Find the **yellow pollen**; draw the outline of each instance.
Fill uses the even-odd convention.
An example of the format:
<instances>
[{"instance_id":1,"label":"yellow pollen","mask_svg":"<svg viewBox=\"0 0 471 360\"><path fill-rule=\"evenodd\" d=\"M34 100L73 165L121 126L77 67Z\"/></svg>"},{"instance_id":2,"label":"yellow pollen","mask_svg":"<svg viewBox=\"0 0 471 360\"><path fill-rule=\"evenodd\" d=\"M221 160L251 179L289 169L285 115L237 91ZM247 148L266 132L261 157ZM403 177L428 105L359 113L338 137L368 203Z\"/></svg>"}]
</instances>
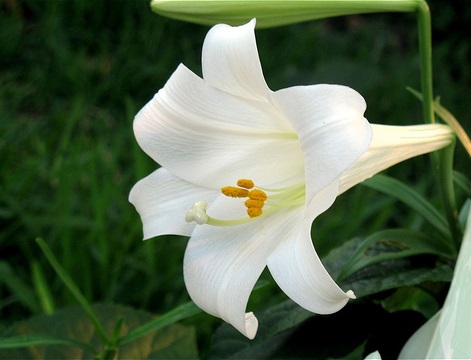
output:
<instances>
[{"instance_id":1,"label":"yellow pollen","mask_svg":"<svg viewBox=\"0 0 471 360\"><path fill-rule=\"evenodd\" d=\"M264 204L264 201L250 199L245 201L245 206L248 208L263 208Z\"/></svg>"},{"instance_id":2,"label":"yellow pollen","mask_svg":"<svg viewBox=\"0 0 471 360\"><path fill-rule=\"evenodd\" d=\"M247 189L244 189L231 186L228 186L221 188L221 192L225 195L229 197L240 198L244 198L248 196L249 192Z\"/></svg>"},{"instance_id":3,"label":"yellow pollen","mask_svg":"<svg viewBox=\"0 0 471 360\"><path fill-rule=\"evenodd\" d=\"M247 210L247 214L252 218L260 216L262 213L262 209L258 207L249 207Z\"/></svg>"},{"instance_id":4,"label":"yellow pollen","mask_svg":"<svg viewBox=\"0 0 471 360\"><path fill-rule=\"evenodd\" d=\"M248 179L240 179L237 181L237 185L240 187L247 189L252 189L254 186L254 182L252 180Z\"/></svg>"},{"instance_id":5,"label":"yellow pollen","mask_svg":"<svg viewBox=\"0 0 471 360\"><path fill-rule=\"evenodd\" d=\"M261 190L257 189L253 190L252 189L249 193L248 191L248 197L253 200L264 201L267 199L267 196L265 192Z\"/></svg>"},{"instance_id":6,"label":"yellow pollen","mask_svg":"<svg viewBox=\"0 0 471 360\"><path fill-rule=\"evenodd\" d=\"M255 186L252 180L248 179L239 179L237 182L238 187L228 186L221 188L221 192L225 195L229 197L238 198L249 198L245 201L245 205L247 208L247 213L250 218L258 217L263 213L262 209L264 206L267 196L265 192L261 190L257 189L249 190Z\"/></svg>"}]
</instances>

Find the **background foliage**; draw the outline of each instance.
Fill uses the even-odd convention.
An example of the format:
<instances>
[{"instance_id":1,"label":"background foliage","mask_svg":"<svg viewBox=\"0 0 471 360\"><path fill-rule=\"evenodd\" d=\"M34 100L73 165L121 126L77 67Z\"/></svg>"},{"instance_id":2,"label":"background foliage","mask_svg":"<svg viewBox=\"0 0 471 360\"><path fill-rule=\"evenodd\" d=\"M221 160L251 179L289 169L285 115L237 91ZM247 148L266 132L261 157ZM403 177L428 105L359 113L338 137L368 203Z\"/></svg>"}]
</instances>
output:
<instances>
[{"instance_id":1,"label":"background foliage","mask_svg":"<svg viewBox=\"0 0 471 360\"><path fill-rule=\"evenodd\" d=\"M182 258L187 239L169 236L143 242L139 217L127 200L129 190L135 182L157 167L136 145L132 131L133 116L165 83L180 61L199 74L201 46L208 28L166 19L151 13L148 1L108 1L104 0L36 1L2 0L0 5L0 330L10 331L16 322L30 317L52 314L76 302L49 265L33 239L43 237L62 265L91 303L117 303L155 314L162 314L189 300L182 279ZM351 86L365 97L369 106L366 115L371 122L389 124L417 124L422 122L421 105L404 87L420 88L415 17L411 14L375 14L325 20L257 31L256 35L265 76L272 89L302 84L337 83ZM366 339L382 342L400 327L408 334L440 307L451 272L450 264L445 263L441 272L428 283L418 282L393 290L385 286L381 293L365 297L332 317L311 317L289 302L267 274L262 275L266 285L253 293L249 307L268 319L255 342L248 344L217 319L201 314L183 322L192 337L195 330L200 357L244 355L307 357L312 358L343 357L349 352L359 357ZM467 29L471 23L471 9L464 1L430 0L433 28L435 93L470 133L471 102L466 98L471 92L471 46ZM353 237L365 237L376 231L395 226L423 230L426 226L421 218L402 203L366 187L360 186L339 198L335 205L314 223L314 242L321 256L330 256L332 270L338 260L331 251ZM388 170L389 175L405 180L434 204L440 204L428 157L422 156ZM353 331L358 338L345 343L344 349L324 340L314 347L312 341L323 333L344 327L346 323L361 327ZM421 256L386 265L402 271L420 263L438 270L433 256ZM471 179L464 152L458 145L456 153L456 168ZM288 313L293 323L277 332L270 333L279 316ZM247 345L252 353L237 353L244 348L226 342L233 337ZM401 345L402 338L390 344L392 355ZM458 205L463 203L465 194L458 191ZM379 273L372 268L370 279ZM187 331L177 328L178 336ZM352 338L349 331L343 339ZM301 327L293 328L297 320Z\"/></svg>"}]
</instances>

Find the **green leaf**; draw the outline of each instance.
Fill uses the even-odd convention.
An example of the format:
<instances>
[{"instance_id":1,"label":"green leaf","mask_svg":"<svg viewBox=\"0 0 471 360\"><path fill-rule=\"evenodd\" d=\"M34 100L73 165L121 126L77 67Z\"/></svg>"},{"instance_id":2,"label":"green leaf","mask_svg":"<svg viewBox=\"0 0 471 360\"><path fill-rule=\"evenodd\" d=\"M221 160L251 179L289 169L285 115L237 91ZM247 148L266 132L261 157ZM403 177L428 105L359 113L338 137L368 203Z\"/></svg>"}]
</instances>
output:
<instances>
[{"instance_id":1,"label":"green leaf","mask_svg":"<svg viewBox=\"0 0 471 360\"><path fill-rule=\"evenodd\" d=\"M60 310L52 315L42 315L17 323L4 334L0 342L0 359L89 359L94 357L95 353L102 353L106 350L93 324L83 309L79 305ZM189 359L198 357L194 329L177 324L173 324L167 327L142 336L134 341L119 347L116 359L157 359L180 358ZM112 304L97 304L92 306L93 310L107 333L111 334L119 328L122 338L132 330L155 319L151 314L123 306ZM117 321L123 318L121 327L117 326ZM16 348L5 349L12 346Z\"/></svg>"},{"instance_id":2,"label":"green leaf","mask_svg":"<svg viewBox=\"0 0 471 360\"><path fill-rule=\"evenodd\" d=\"M49 285L44 276L41 266L38 261L33 261L31 265L32 271L32 280L42 309L45 314L51 315L55 311L55 307L53 297L50 290Z\"/></svg>"},{"instance_id":3,"label":"green leaf","mask_svg":"<svg viewBox=\"0 0 471 360\"><path fill-rule=\"evenodd\" d=\"M440 241L435 238L414 230L402 229L391 229L378 232L364 239L355 251L349 261L343 268L339 276L339 280L344 279L359 270L374 264L385 261L423 254L432 254L448 258L453 258L453 248Z\"/></svg>"},{"instance_id":4,"label":"green leaf","mask_svg":"<svg viewBox=\"0 0 471 360\"><path fill-rule=\"evenodd\" d=\"M41 310L34 292L30 285L28 284L15 273L7 262L1 261L0 264L0 284L4 283L23 305L27 306L33 313L37 313L41 311Z\"/></svg>"},{"instance_id":5,"label":"green leaf","mask_svg":"<svg viewBox=\"0 0 471 360\"><path fill-rule=\"evenodd\" d=\"M348 279L341 283L343 289L352 289L355 293L357 297L361 297L401 287L418 285L424 282L432 281L433 282L450 282L453 275L453 268L447 264L442 264L434 268L424 267L414 268L405 262L395 261L383 263L368 268L357 277Z\"/></svg>"},{"instance_id":6,"label":"green leaf","mask_svg":"<svg viewBox=\"0 0 471 360\"><path fill-rule=\"evenodd\" d=\"M160 329L163 327L189 317L193 316L202 312L193 302L188 302L159 317L132 330L124 336L118 340L118 345L123 345L131 342L141 337L146 335L150 332Z\"/></svg>"},{"instance_id":7,"label":"green leaf","mask_svg":"<svg viewBox=\"0 0 471 360\"><path fill-rule=\"evenodd\" d=\"M400 181L385 175L379 174L371 178L364 181L362 184L363 185L384 193L401 201L416 211L421 215L434 227L450 240L451 236L446 219L438 211L428 200L412 188Z\"/></svg>"},{"instance_id":8,"label":"green leaf","mask_svg":"<svg viewBox=\"0 0 471 360\"><path fill-rule=\"evenodd\" d=\"M453 269L451 265L447 263L440 263L433 267L426 263L415 262L408 258L399 258L381 262L369 266L338 282L342 289L347 290L352 289L358 298L382 292L386 290L408 286L415 286L427 281L436 282L450 282L453 275ZM346 265L363 244L363 238L354 238L331 252L322 260L325 267L334 279L339 277Z\"/></svg>"}]
</instances>

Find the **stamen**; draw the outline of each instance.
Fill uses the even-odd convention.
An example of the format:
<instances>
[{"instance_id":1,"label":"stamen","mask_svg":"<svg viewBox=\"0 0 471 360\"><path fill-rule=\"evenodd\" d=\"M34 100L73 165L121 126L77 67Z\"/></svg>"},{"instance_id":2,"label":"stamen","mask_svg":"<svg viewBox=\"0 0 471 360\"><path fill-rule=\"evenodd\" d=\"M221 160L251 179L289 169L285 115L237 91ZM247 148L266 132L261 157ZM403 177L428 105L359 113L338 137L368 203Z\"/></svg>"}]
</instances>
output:
<instances>
[{"instance_id":1,"label":"stamen","mask_svg":"<svg viewBox=\"0 0 471 360\"><path fill-rule=\"evenodd\" d=\"M239 198L244 198L248 196L249 192L247 189L244 189L231 186L229 186L221 188L221 192L225 195L230 197Z\"/></svg>"},{"instance_id":2,"label":"stamen","mask_svg":"<svg viewBox=\"0 0 471 360\"><path fill-rule=\"evenodd\" d=\"M245 201L245 205L247 208L247 214L252 218L260 216L263 212L262 209L264 205L264 201L250 199Z\"/></svg>"},{"instance_id":3,"label":"stamen","mask_svg":"<svg viewBox=\"0 0 471 360\"><path fill-rule=\"evenodd\" d=\"M264 201L250 199L245 201L245 206L248 208L254 207L263 208L264 204Z\"/></svg>"},{"instance_id":4,"label":"stamen","mask_svg":"<svg viewBox=\"0 0 471 360\"><path fill-rule=\"evenodd\" d=\"M252 189L249 193L248 191L248 197L253 200L265 201L267 198L267 196L265 192L261 190L257 189L253 190Z\"/></svg>"},{"instance_id":5,"label":"stamen","mask_svg":"<svg viewBox=\"0 0 471 360\"><path fill-rule=\"evenodd\" d=\"M262 212L262 208L255 207L251 207L247 209L247 213L251 219L252 218L257 217L261 215L263 211Z\"/></svg>"},{"instance_id":6,"label":"stamen","mask_svg":"<svg viewBox=\"0 0 471 360\"><path fill-rule=\"evenodd\" d=\"M227 196L237 198L241 198L248 197L249 199L244 203L247 208L247 213L250 218L258 217L263 213L262 209L267 198L266 192L258 189L250 190L247 189L251 189L255 186L253 181L249 179L240 179L236 182L239 187L228 186L221 189L222 193Z\"/></svg>"},{"instance_id":7,"label":"stamen","mask_svg":"<svg viewBox=\"0 0 471 360\"><path fill-rule=\"evenodd\" d=\"M252 180L248 179L239 179L237 182L237 186L247 189L252 189L254 186L254 182Z\"/></svg>"}]
</instances>

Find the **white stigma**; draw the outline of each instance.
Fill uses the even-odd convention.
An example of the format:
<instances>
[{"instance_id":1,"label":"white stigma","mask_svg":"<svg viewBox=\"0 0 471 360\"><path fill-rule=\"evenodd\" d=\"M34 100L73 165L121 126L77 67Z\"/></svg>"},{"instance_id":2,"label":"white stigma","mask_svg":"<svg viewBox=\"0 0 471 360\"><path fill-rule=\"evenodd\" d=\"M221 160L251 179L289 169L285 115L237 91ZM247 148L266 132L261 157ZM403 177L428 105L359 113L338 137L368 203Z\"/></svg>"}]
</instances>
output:
<instances>
[{"instance_id":1,"label":"white stigma","mask_svg":"<svg viewBox=\"0 0 471 360\"><path fill-rule=\"evenodd\" d=\"M199 201L194 204L192 208L188 210L185 218L186 222L190 222L194 221L200 225L206 224L207 223L209 218L206 212L207 203L204 201Z\"/></svg>"}]
</instances>

